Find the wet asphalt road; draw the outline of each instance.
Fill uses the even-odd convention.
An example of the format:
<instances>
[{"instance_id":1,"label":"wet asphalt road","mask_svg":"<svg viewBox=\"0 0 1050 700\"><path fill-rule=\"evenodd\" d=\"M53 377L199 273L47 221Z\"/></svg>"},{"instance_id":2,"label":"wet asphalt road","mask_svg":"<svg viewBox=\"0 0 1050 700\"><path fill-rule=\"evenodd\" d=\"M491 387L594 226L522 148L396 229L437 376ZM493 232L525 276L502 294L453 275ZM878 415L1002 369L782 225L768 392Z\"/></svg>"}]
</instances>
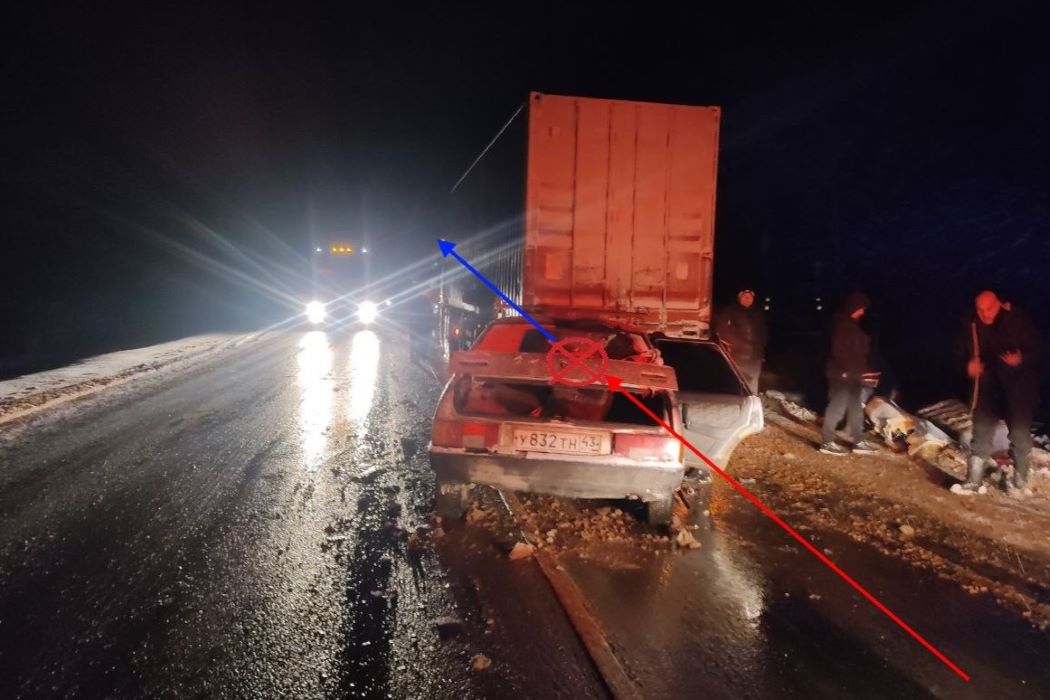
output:
<instances>
[{"instance_id":1,"label":"wet asphalt road","mask_svg":"<svg viewBox=\"0 0 1050 700\"><path fill-rule=\"evenodd\" d=\"M474 653L502 658L484 621L458 611L455 597L470 588L470 575L446 576L430 544L432 482L424 451L438 382L407 359L402 339L364 331L334 335L301 331L273 337L188 369L146 377L87 402L0 431L0 697L481 697L523 691L545 678L511 674L499 661L486 673L469 670ZM532 608L537 620L559 613L538 578L530 585L542 595ZM570 629L557 619L549 627L573 641ZM439 635L436 620L452 620Z\"/></svg>"},{"instance_id":2,"label":"wet asphalt road","mask_svg":"<svg viewBox=\"0 0 1050 700\"><path fill-rule=\"evenodd\" d=\"M505 554L516 538L512 528L450 527L445 535L433 530L430 475L424 450L438 383L407 359L404 339L365 331L335 335L301 332L279 335L186 369L163 372L0 432L0 697L186 697L601 698L609 695L543 576L532 561L510 562ZM589 599L590 608L642 697L1046 697L1050 688L1050 638L990 603L853 543L844 533L809 531L813 539L975 677L965 685L735 495L717 486L699 486L691 515L704 546L693 552L659 552L630 561L637 546L596 561L566 551L559 560ZM479 652L493 661L486 671L470 669Z\"/></svg>"},{"instance_id":3,"label":"wet asphalt road","mask_svg":"<svg viewBox=\"0 0 1050 700\"><path fill-rule=\"evenodd\" d=\"M640 553L635 546L609 547L595 555L568 550L559 559L583 591L625 669L645 697L766 698L1050 698L1050 635L998 606L989 595L971 595L959 587L854 541L845 533L810 527L798 513L781 513L804 530L804 535L971 676L969 683L962 680L716 476L715 483L695 484L688 521L699 526L694 534L703 547L694 551ZM774 486L752 485L759 498L769 499Z\"/></svg>"}]
</instances>

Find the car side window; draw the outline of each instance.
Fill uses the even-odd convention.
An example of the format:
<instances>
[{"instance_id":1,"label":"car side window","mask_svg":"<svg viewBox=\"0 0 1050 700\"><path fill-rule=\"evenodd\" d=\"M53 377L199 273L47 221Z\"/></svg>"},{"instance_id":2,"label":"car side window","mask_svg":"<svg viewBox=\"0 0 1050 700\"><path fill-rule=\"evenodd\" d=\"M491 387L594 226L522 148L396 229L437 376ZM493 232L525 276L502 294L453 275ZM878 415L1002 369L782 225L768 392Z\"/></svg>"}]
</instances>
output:
<instances>
[{"instance_id":1,"label":"car side window","mask_svg":"<svg viewBox=\"0 0 1050 700\"><path fill-rule=\"evenodd\" d=\"M718 394L747 395L744 387L723 354L716 348L709 344L685 341L661 340L656 343L661 352L665 364L673 367L677 376L680 391Z\"/></svg>"}]
</instances>

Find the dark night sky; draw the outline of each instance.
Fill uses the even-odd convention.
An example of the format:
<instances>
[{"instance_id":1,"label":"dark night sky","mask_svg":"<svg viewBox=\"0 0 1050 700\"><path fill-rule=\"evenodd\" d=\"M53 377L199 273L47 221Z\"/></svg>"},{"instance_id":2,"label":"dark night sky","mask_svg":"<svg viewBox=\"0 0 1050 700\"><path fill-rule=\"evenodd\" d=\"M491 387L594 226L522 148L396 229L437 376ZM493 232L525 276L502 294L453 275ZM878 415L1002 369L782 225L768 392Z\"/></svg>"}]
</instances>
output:
<instances>
[{"instance_id":1,"label":"dark night sky","mask_svg":"<svg viewBox=\"0 0 1050 700\"><path fill-rule=\"evenodd\" d=\"M831 296L856 283L875 293L886 330L921 344L935 357L938 334L959 319L974 289L998 285L1046 322L1050 166L1048 64L1036 3L972 5L826 3L777 11L725 2L686 11L648 2L625 7L530 2L512 10L438 4L414 12L345 2L328 11L300 3L263 8L263 3L61 4L43 2L4 9L0 231L3 235L0 376L90 353L212 329L253 327L292 314L293 276L314 232L359 232L396 267L430 254L446 220L449 187L530 90L723 106L715 285L722 294L746 281L789 305L794 297Z\"/></svg>"}]
</instances>

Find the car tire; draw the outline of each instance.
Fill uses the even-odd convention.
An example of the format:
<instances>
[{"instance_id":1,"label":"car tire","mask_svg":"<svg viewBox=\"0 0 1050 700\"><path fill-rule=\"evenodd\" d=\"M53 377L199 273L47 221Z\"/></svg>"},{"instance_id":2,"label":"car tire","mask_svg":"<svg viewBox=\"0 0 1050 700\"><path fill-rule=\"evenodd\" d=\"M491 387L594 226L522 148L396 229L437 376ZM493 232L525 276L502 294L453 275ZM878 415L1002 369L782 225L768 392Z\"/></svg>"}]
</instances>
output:
<instances>
[{"instance_id":1,"label":"car tire","mask_svg":"<svg viewBox=\"0 0 1050 700\"><path fill-rule=\"evenodd\" d=\"M440 482L435 485L436 505L436 513L446 522L463 520L469 503L470 490L468 485L459 483Z\"/></svg>"},{"instance_id":2,"label":"car tire","mask_svg":"<svg viewBox=\"0 0 1050 700\"><path fill-rule=\"evenodd\" d=\"M674 499L674 495L646 503L646 519L649 524L655 526L663 526L670 525L672 521Z\"/></svg>"}]
</instances>

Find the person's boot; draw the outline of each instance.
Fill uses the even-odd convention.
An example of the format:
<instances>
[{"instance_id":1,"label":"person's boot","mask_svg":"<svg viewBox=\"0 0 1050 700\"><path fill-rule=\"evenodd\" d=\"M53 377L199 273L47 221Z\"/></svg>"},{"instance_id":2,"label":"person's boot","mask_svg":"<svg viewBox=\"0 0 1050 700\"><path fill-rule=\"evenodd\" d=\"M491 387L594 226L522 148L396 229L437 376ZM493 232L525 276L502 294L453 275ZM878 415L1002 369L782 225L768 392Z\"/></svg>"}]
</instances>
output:
<instances>
[{"instance_id":1,"label":"person's boot","mask_svg":"<svg viewBox=\"0 0 1050 700\"><path fill-rule=\"evenodd\" d=\"M1014 489L1023 492L1028 488L1028 480L1030 468L1030 457L1025 457L1015 457L1014 464L1014 473L1013 478L1009 485Z\"/></svg>"},{"instance_id":2,"label":"person's boot","mask_svg":"<svg viewBox=\"0 0 1050 700\"><path fill-rule=\"evenodd\" d=\"M985 458L973 455L969 457L967 477L965 482L961 484L954 484L950 490L954 493L962 495L970 495L982 493L982 480L984 472Z\"/></svg>"}]
</instances>

